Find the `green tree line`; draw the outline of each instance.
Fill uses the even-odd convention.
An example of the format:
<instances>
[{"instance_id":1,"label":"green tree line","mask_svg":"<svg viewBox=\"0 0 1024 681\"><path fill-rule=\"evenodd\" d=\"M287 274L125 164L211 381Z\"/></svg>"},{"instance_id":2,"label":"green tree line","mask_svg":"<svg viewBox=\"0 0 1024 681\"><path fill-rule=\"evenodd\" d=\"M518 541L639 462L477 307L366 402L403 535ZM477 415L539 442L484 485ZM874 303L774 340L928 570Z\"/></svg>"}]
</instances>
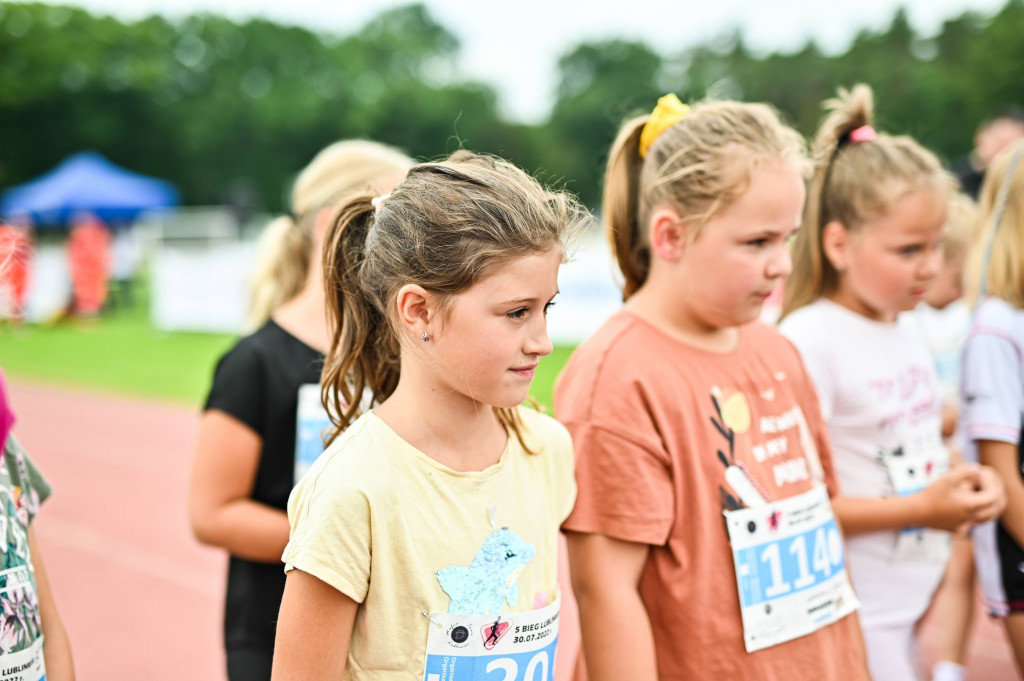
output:
<instances>
[{"instance_id":1,"label":"green tree line","mask_svg":"<svg viewBox=\"0 0 1024 681\"><path fill-rule=\"evenodd\" d=\"M1024 107L1024 0L1010 0L994 16L969 12L946 20L936 36L917 36L900 9L884 31L862 31L842 54L826 54L812 41L792 53L757 53L736 33L663 54L640 41L610 40L579 44L558 59L558 90L547 121L531 126L503 119L493 85L458 77L459 40L419 3L386 10L349 35L337 35L255 19L241 22L205 12L175 22L156 16L129 23L66 6L0 2L0 189L29 180L77 150L95 149L121 165L175 182L186 204L223 203L241 183L255 191L266 210L282 209L288 179L325 145L343 137L368 137L395 145L416 157L435 158L461 146L504 155L549 181L562 183L596 206L607 148L623 118L650 108L659 95L671 90L692 101L708 94L772 103L805 134L811 134L820 116L820 103L840 86L865 81L875 88L880 128L913 135L950 161L968 153L976 124L1008 106Z\"/></svg>"}]
</instances>

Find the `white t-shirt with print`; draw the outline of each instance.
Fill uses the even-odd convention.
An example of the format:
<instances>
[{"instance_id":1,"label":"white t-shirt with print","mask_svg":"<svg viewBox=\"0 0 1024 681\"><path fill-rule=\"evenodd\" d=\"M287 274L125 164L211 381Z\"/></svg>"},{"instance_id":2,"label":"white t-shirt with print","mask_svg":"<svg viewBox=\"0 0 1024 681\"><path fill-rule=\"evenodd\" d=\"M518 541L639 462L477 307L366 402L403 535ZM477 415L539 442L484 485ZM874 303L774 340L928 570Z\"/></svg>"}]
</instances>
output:
<instances>
[{"instance_id":1,"label":"white t-shirt with print","mask_svg":"<svg viewBox=\"0 0 1024 681\"><path fill-rule=\"evenodd\" d=\"M834 465L843 497L876 498L897 495L892 474L884 461L921 461L923 466L909 466L911 474L921 476L927 461L927 475L933 477L948 466L948 453L941 441L942 393L927 345L913 319L904 314L894 323L875 322L832 302L822 299L789 315L779 327L797 346L817 389L822 412L832 444ZM847 537L849 575L862 605L860 615L863 627L884 627L913 623L924 613L943 573L945 550L929 561L907 562L901 558L901 530L886 530Z\"/></svg>"}]
</instances>

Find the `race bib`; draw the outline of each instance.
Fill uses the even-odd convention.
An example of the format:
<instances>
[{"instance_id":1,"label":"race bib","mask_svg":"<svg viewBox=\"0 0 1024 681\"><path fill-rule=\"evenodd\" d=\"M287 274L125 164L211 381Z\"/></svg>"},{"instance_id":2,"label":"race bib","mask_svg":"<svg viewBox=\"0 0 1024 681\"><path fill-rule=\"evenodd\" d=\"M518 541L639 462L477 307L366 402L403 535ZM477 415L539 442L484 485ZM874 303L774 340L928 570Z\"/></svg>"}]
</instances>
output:
<instances>
[{"instance_id":1,"label":"race bib","mask_svg":"<svg viewBox=\"0 0 1024 681\"><path fill-rule=\"evenodd\" d=\"M560 599L540 610L495 615L457 615L445 613L433 613L429 615L430 623L423 681L553 681L555 654L558 634Z\"/></svg>"},{"instance_id":2,"label":"race bib","mask_svg":"<svg viewBox=\"0 0 1024 681\"><path fill-rule=\"evenodd\" d=\"M323 434L331 425L330 419L321 401L320 385L316 384L304 384L299 387L298 396L294 474L294 480L296 484L324 450Z\"/></svg>"},{"instance_id":3,"label":"race bib","mask_svg":"<svg viewBox=\"0 0 1024 681\"><path fill-rule=\"evenodd\" d=\"M847 579L843 539L833 515L826 488L820 485L803 494L759 507L724 512L735 565L746 651L753 652L809 634L844 617L857 609L858 602Z\"/></svg>"},{"instance_id":4,"label":"race bib","mask_svg":"<svg viewBox=\"0 0 1024 681\"><path fill-rule=\"evenodd\" d=\"M906 497L920 492L948 470L948 458L945 452L937 451L930 454L910 456L885 452L881 457L888 471L891 483L897 496ZM893 561L897 563L920 562L934 563L945 562L949 557L951 536L948 532L920 527L908 527L898 531Z\"/></svg>"},{"instance_id":5,"label":"race bib","mask_svg":"<svg viewBox=\"0 0 1024 681\"><path fill-rule=\"evenodd\" d=\"M43 652L43 637L41 634L29 648L17 652L0 655L0 681L44 681L46 676Z\"/></svg>"}]
</instances>

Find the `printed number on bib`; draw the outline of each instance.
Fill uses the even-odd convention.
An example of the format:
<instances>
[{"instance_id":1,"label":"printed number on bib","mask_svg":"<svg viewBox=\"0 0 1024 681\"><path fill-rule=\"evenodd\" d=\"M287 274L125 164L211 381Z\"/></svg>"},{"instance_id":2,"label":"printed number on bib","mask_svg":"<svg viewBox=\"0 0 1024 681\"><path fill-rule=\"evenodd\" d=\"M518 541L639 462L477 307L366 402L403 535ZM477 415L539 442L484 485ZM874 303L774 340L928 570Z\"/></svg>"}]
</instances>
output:
<instances>
[{"instance_id":1,"label":"printed number on bib","mask_svg":"<svg viewBox=\"0 0 1024 681\"><path fill-rule=\"evenodd\" d=\"M560 601L556 601L543 609L497 615L454 615L446 613L434 613L430 615L424 681L553 681Z\"/></svg>"},{"instance_id":2,"label":"printed number on bib","mask_svg":"<svg viewBox=\"0 0 1024 681\"><path fill-rule=\"evenodd\" d=\"M896 495L902 497L913 495L921 491L948 470L948 457L944 450L933 450L928 454L908 455L902 447L890 452L883 452L880 457L888 472L889 477ZM936 563L945 562L948 558L950 550L950 534L943 531L920 527L910 527L901 529L897 535L893 561L897 563L919 562Z\"/></svg>"},{"instance_id":3,"label":"printed number on bib","mask_svg":"<svg viewBox=\"0 0 1024 681\"><path fill-rule=\"evenodd\" d=\"M822 485L804 494L760 507L725 512L736 575L747 651L752 652L809 634L840 619L855 610L858 604L847 579L843 540L833 515L827 493Z\"/></svg>"}]
</instances>

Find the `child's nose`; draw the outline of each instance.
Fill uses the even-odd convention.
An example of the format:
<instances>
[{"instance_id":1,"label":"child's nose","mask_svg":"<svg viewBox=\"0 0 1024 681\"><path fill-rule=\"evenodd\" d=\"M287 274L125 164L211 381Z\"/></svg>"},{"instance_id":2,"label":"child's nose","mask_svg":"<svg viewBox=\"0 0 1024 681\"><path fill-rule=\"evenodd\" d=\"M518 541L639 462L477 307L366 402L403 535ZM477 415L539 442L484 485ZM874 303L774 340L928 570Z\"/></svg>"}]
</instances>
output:
<instances>
[{"instance_id":1,"label":"child's nose","mask_svg":"<svg viewBox=\"0 0 1024 681\"><path fill-rule=\"evenodd\" d=\"M545 356L550 355L553 350L553 344L547 331L547 323L546 318L541 320L534 331L529 338L524 351L528 354L535 354L541 356Z\"/></svg>"},{"instance_id":2,"label":"child's nose","mask_svg":"<svg viewBox=\"0 0 1024 681\"><path fill-rule=\"evenodd\" d=\"M774 278L787 278L792 271L792 260L790 250L788 244L781 244L780 248L769 262L767 270L767 276Z\"/></svg>"}]
</instances>

